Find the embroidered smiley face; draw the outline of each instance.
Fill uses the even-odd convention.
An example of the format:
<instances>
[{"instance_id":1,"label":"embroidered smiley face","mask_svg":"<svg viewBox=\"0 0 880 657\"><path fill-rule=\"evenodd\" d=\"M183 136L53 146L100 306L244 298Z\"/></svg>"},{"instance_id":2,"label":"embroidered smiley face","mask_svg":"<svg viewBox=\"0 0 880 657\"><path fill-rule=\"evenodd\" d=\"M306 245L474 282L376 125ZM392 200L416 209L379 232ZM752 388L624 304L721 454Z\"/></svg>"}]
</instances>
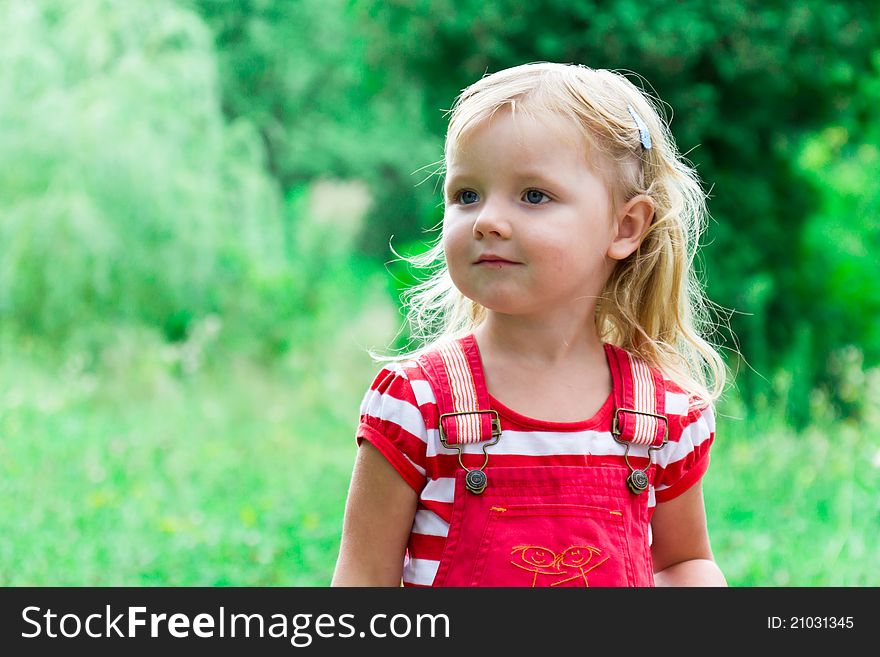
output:
<instances>
[{"instance_id":1,"label":"embroidered smiley face","mask_svg":"<svg viewBox=\"0 0 880 657\"><path fill-rule=\"evenodd\" d=\"M549 549L537 546L518 546L513 549L512 555L521 550L520 559L526 564L540 569L545 568L554 568L558 557L555 552Z\"/></svg>"},{"instance_id":2,"label":"embroidered smiley face","mask_svg":"<svg viewBox=\"0 0 880 657\"><path fill-rule=\"evenodd\" d=\"M516 567L533 573L532 588L537 585L539 575L549 576L553 578L548 586L556 586L578 579L582 579L585 587L589 586L587 574L609 559L607 556L601 559L601 550L593 546L579 545L567 547L560 555L548 548L541 546L517 546L512 549L511 554L514 558L510 563ZM595 563L591 564L595 557Z\"/></svg>"},{"instance_id":3,"label":"embroidered smiley face","mask_svg":"<svg viewBox=\"0 0 880 657\"><path fill-rule=\"evenodd\" d=\"M559 557L560 564L567 567L576 568L583 568L592 559L594 555L599 555L601 551L597 548L590 546L571 546L564 551Z\"/></svg>"}]
</instances>

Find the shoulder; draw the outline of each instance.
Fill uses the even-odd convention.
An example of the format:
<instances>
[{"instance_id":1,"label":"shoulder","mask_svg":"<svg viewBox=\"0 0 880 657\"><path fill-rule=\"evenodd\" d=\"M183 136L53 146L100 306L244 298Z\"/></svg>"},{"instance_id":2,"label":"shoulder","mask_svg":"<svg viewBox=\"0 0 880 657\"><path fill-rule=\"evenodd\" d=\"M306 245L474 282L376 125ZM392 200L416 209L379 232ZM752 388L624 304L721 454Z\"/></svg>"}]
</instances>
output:
<instances>
[{"instance_id":1,"label":"shoulder","mask_svg":"<svg viewBox=\"0 0 880 657\"><path fill-rule=\"evenodd\" d=\"M670 440L677 440L681 433L690 425L701 422L714 429L714 417L712 405L700 399L656 365L649 363L637 355L619 347L612 347L612 351L617 355L618 366L622 365L626 372L623 376L624 380L631 376L632 382L636 395L648 395L652 397L657 392L658 408L662 399L663 409L662 414L666 416L669 422ZM659 395L662 389L662 398Z\"/></svg>"},{"instance_id":2,"label":"shoulder","mask_svg":"<svg viewBox=\"0 0 880 657\"><path fill-rule=\"evenodd\" d=\"M424 437L428 426L434 423L432 419L437 416L437 407L435 395L421 367L413 360L387 363L380 369L368 387L361 404L360 415L362 423L374 424L378 421L395 424L411 433Z\"/></svg>"},{"instance_id":3,"label":"shoulder","mask_svg":"<svg viewBox=\"0 0 880 657\"><path fill-rule=\"evenodd\" d=\"M668 378L664 377L666 414L670 424L670 434L675 427L679 432L696 423L700 423L713 433L715 428L715 418L713 405L685 391L680 385Z\"/></svg>"},{"instance_id":4,"label":"shoulder","mask_svg":"<svg viewBox=\"0 0 880 657\"><path fill-rule=\"evenodd\" d=\"M365 396L365 401L379 397L388 396L420 406L429 403L436 403L433 392L423 370L415 360L409 360L386 363L376 374Z\"/></svg>"},{"instance_id":5,"label":"shoulder","mask_svg":"<svg viewBox=\"0 0 880 657\"><path fill-rule=\"evenodd\" d=\"M445 370L444 361L449 358L450 348L454 352L465 349L459 340L450 339L437 342L402 359L388 362L380 369L373 380L365 397L365 402L369 398L374 400L378 395L389 396L412 404L421 409L427 416L436 415L437 401L433 385L437 385L437 369Z\"/></svg>"}]
</instances>

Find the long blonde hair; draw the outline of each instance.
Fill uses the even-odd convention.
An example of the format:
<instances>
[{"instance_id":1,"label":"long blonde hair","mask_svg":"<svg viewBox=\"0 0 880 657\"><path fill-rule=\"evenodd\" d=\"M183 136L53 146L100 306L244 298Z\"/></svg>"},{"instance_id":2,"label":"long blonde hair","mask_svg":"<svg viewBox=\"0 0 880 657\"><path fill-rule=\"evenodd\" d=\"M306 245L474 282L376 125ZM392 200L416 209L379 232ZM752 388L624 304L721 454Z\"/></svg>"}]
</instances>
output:
<instances>
[{"instance_id":1,"label":"long blonde hair","mask_svg":"<svg viewBox=\"0 0 880 657\"><path fill-rule=\"evenodd\" d=\"M620 73L578 65L535 63L506 69L487 76L463 90L452 108L446 139L446 161L469 132L502 108L534 115L550 112L569 119L584 133L586 147L597 151L605 165L596 169L605 174L614 206L641 193L651 197L655 206L655 217L638 250L618 264L604 286L594 317L599 338L626 349L656 367L688 393L694 405L710 404L722 394L726 378L725 363L716 349L707 339L718 320L713 318L693 265L707 216L706 197L695 171L681 156L655 102ZM451 281L444 254L441 234L427 252L411 257L396 255L417 269L429 272L428 277L402 293L412 340L420 346L388 358L369 352L376 361L398 361L415 357L441 343L466 335L482 324L488 313L483 306L463 296ZM628 108L638 113L650 135L651 149L644 148L637 123Z\"/></svg>"}]
</instances>

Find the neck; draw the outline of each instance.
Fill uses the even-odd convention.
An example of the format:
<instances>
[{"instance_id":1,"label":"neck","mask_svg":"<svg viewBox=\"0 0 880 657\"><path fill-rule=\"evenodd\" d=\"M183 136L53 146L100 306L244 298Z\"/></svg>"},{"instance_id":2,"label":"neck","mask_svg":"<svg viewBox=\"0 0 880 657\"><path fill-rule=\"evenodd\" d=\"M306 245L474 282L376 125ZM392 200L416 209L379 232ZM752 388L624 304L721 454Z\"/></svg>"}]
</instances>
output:
<instances>
[{"instance_id":1,"label":"neck","mask_svg":"<svg viewBox=\"0 0 880 657\"><path fill-rule=\"evenodd\" d=\"M602 343L599 339L591 313L588 317L578 313L568 317L564 316L558 321L548 321L547 317L535 318L518 315L506 315L490 311L485 322L473 331L481 350L490 352L499 358L515 360L522 368L546 369L568 363L589 362L592 357L604 363L604 353Z\"/></svg>"}]
</instances>

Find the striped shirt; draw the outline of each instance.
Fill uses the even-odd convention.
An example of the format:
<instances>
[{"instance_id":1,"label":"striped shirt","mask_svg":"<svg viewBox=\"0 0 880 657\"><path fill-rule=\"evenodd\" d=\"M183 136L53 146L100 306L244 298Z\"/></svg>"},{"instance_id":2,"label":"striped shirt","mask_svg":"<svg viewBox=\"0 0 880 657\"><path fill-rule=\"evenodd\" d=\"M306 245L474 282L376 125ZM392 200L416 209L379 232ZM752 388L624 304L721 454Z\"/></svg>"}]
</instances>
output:
<instances>
[{"instance_id":1,"label":"striped shirt","mask_svg":"<svg viewBox=\"0 0 880 657\"><path fill-rule=\"evenodd\" d=\"M362 401L356 441L367 440L378 449L420 497L405 558L403 580L404 586L431 586L437 571L452 516L455 475L461 467L455 450L445 448L440 444L438 427L439 411L432 388L421 369L413 360L388 365L378 373ZM490 395L490 406L499 412L502 428L501 441L487 450L490 455L488 474L493 466L508 467L546 465L590 466L595 465L624 465L624 446L614 440L611 433L613 399L611 395L593 417L580 422L552 422L527 417L507 407ZM688 398L677 385L666 380L666 414L669 420L669 444L651 455L656 471L647 492L649 515L658 503L670 500L683 493L702 477L709 464L709 450L715 430L712 408L689 409ZM480 467L483 462L482 444L463 445L463 463L468 468ZM647 446L631 445L629 454L631 463L637 467L646 466Z\"/></svg>"}]
</instances>

